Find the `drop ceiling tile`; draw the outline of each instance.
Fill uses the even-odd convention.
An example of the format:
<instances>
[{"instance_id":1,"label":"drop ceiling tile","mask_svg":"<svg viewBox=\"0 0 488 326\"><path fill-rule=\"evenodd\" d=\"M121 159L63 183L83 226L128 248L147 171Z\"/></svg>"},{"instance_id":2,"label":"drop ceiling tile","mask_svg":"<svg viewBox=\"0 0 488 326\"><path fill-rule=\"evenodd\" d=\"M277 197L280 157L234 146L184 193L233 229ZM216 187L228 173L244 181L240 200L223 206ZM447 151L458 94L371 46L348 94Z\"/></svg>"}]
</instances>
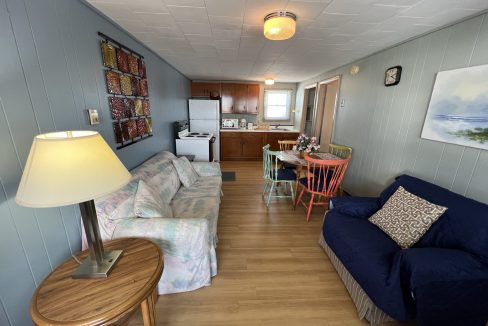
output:
<instances>
[{"instance_id":1,"label":"drop ceiling tile","mask_svg":"<svg viewBox=\"0 0 488 326\"><path fill-rule=\"evenodd\" d=\"M241 37L240 40L239 47L242 48L248 48L256 50L256 49L261 48L264 46L265 42L266 42L264 37Z\"/></svg>"},{"instance_id":2,"label":"drop ceiling tile","mask_svg":"<svg viewBox=\"0 0 488 326\"><path fill-rule=\"evenodd\" d=\"M244 15L244 24L251 25L263 25L264 18L267 14L285 9L288 2L288 0L247 0L246 3Z\"/></svg>"},{"instance_id":3,"label":"drop ceiling tile","mask_svg":"<svg viewBox=\"0 0 488 326\"><path fill-rule=\"evenodd\" d=\"M244 14L244 10L245 0L231 0L233 1L225 0L205 0L207 11L209 15L217 16L221 16L236 17L242 18Z\"/></svg>"},{"instance_id":4,"label":"drop ceiling tile","mask_svg":"<svg viewBox=\"0 0 488 326\"><path fill-rule=\"evenodd\" d=\"M151 28L158 37L178 38L184 38L184 35L182 31L176 26L174 27L157 27Z\"/></svg>"},{"instance_id":5,"label":"drop ceiling tile","mask_svg":"<svg viewBox=\"0 0 488 326\"><path fill-rule=\"evenodd\" d=\"M452 8L454 9L449 9L442 12L430 18L426 18L422 23L437 26L443 26L448 24L453 21L456 21L468 16L474 15L477 11L472 9L468 9Z\"/></svg>"},{"instance_id":6,"label":"drop ceiling tile","mask_svg":"<svg viewBox=\"0 0 488 326\"><path fill-rule=\"evenodd\" d=\"M292 0L287 4L285 9L297 15L297 21L300 22L304 19L314 19L322 13L328 4L329 3L323 2L316 2L294 1Z\"/></svg>"},{"instance_id":7,"label":"drop ceiling tile","mask_svg":"<svg viewBox=\"0 0 488 326\"><path fill-rule=\"evenodd\" d=\"M315 26L317 27L330 28L339 28L343 25L350 22L355 20L358 15L359 14L337 14L323 13L317 18Z\"/></svg>"},{"instance_id":8,"label":"drop ceiling tile","mask_svg":"<svg viewBox=\"0 0 488 326\"><path fill-rule=\"evenodd\" d=\"M360 14L371 7L369 6L375 1L369 0L343 0L337 1L337 0L329 4L324 11L324 13L335 14Z\"/></svg>"},{"instance_id":9,"label":"drop ceiling tile","mask_svg":"<svg viewBox=\"0 0 488 326\"><path fill-rule=\"evenodd\" d=\"M377 23L389 19L406 10L410 7L406 6L400 6L378 5L374 4L372 8L354 17L352 21L354 22L369 23Z\"/></svg>"},{"instance_id":10,"label":"drop ceiling tile","mask_svg":"<svg viewBox=\"0 0 488 326\"><path fill-rule=\"evenodd\" d=\"M200 45L208 45L212 46L214 44L214 40L212 36L211 35L209 36L197 34L189 34L185 35L186 39L190 42L192 46L195 45L199 44Z\"/></svg>"},{"instance_id":11,"label":"drop ceiling tile","mask_svg":"<svg viewBox=\"0 0 488 326\"><path fill-rule=\"evenodd\" d=\"M241 17L216 16L215 16L209 16L210 24L211 25L213 29L221 29L225 30L232 29L238 29L240 30L242 26L243 20Z\"/></svg>"},{"instance_id":12,"label":"drop ceiling tile","mask_svg":"<svg viewBox=\"0 0 488 326\"><path fill-rule=\"evenodd\" d=\"M177 22L197 22L202 23L209 22L206 10L204 7L200 7L178 6L167 6L169 11Z\"/></svg>"},{"instance_id":13,"label":"drop ceiling tile","mask_svg":"<svg viewBox=\"0 0 488 326\"><path fill-rule=\"evenodd\" d=\"M242 36L251 37L263 37L264 39L263 30L263 25L250 25L244 24L242 27Z\"/></svg>"},{"instance_id":14,"label":"drop ceiling tile","mask_svg":"<svg viewBox=\"0 0 488 326\"><path fill-rule=\"evenodd\" d=\"M241 29L222 30L218 29L212 29L212 34L215 39L228 40L234 40L238 39L241 35Z\"/></svg>"},{"instance_id":15,"label":"drop ceiling tile","mask_svg":"<svg viewBox=\"0 0 488 326\"><path fill-rule=\"evenodd\" d=\"M239 40L216 40L214 41L216 49L238 49L239 47Z\"/></svg>"},{"instance_id":16,"label":"drop ceiling tile","mask_svg":"<svg viewBox=\"0 0 488 326\"><path fill-rule=\"evenodd\" d=\"M413 6L409 9L402 12L400 16L407 17L413 17L428 18L433 16L439 13L439 11L443 11L446 5L445 0L430 0L428 1L422 1Z\"/></svg>"},{"instance_id":17,"label":"drop ceiling tile","mask_svg":"<svg viewBox=\"0 0 488 326\"><path fill-rule=\"evenodd\" d=\"M185 35L190 34L196 34L200 35L211 36L212 35L211 28L209 23L201 23L185 22L183 23L177 23L177 24L179 28Z\"/></svg>"},{"instance_id":18,"label":"drop ceiling tile","mask_svg":"<svg viewBox=\"0 0 488 326\"><path fill-rule=\"evenodd\" d=\"M368 30L372 29L378 25L377 23L366 23L350 22L340 27L335 35L356 35Z\"/></svg>"},{"instance_id":19,"label":"drop ceiling tile","mask_svg":"<svg viewBox=\"0 0 488 326\"><path fill-rule=\"evenodd\" d=\"M141 23L142 23L147 26L160 27L173 27L175 26L175 22L172 16L168 13L136 13L135 15L137 16Z\"/></svg>"},{"instance_id":20,"label":"drop ceiling tile","mask_svg":"<svg viewBox=\"0 0 488 326\"><path fill-rule=\"evenodd\" d=\"M204 0L163 0L166 5L186 6L193 7L205 7L205 3Z\"/></svg>"}]
</instances>

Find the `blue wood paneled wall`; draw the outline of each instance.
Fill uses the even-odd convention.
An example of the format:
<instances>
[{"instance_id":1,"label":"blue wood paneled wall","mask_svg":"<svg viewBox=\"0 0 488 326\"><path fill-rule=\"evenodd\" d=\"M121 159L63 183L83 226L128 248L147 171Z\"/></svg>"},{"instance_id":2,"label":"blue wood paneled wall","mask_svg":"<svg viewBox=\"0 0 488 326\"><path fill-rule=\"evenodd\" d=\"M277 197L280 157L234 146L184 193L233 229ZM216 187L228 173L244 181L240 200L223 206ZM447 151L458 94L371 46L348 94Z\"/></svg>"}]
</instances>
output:
<instances>
[{"instance_id":1,"label":"blue wood paneled wall","mask_svg":"<svg viewBox=\"0 0 488 326\"><path fill-rule=\"evenodd\" d=\"M346 106L337 108L333 138L333 142L353 146L353 158L345 177L344 183L347 190L358 195L377 195L396 175L407 173L419 177L477 200L488 203L488 151L422 139L420 136L434 83L436 72L478 65L488 64L488 18L485 13L476 17L412 40L337 69L322 74L299 84L297 100L297 124L301 118L301 106L305 86L318 82L341 74L340 99L344 99ZM401 83L393 87L383 87L385 69L399 64L403 67ZM351 64L359 65L360 71L358 75L350 76L349 71Z\"/></svg>"},{"instance_id":2,"label":"blue wood paneled wall","mask_svg":"<svg viewBox=\"0 0 488 326\"><path fill-rule=\"evenodd\" d=\"M106 92L97 31L101 31L145 56L147 67L154 133L153 137L116 152L127 167L132 168L157 152L166 149L173 150L171 121L187 118L187 99L190 94L190 83L188 79L103 17L78 0L0 0L0 325L32 325L28 311L30 300L35 288L52 269L80 248L79 209L75 206L47 209L30 209L18 206L14 200L17 188L33 137L37 134L56 130L79 129L93 129L99 131L110 145L115 146ZM89 108L98 108L102 123L92 128L88 123L85 111Z\"/></svg>"}]
</instances>

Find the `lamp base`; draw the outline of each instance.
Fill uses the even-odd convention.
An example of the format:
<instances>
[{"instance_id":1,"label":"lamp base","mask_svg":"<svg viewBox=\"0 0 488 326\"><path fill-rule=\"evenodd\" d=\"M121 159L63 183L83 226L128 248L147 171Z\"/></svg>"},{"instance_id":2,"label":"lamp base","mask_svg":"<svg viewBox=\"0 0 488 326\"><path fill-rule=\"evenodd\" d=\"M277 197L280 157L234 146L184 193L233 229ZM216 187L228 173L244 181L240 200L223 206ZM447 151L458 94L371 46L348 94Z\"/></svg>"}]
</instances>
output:
<instances>
[{"instance_id":1,"label":"lamp base","mask_svg":"<svg viewBox=\"0 0 488 326\"><path fill-rule=\"evenodd\" d=\"M83 262L74 272L71 276L75 279L88 278L107 278L109 274L115 265L118 260L122 257L122 250L115 250L111 251L105 251L103 254L102 264L98 264L97 262L92 260L90 256L86 258Z\"/></svg>"}]
</instances>

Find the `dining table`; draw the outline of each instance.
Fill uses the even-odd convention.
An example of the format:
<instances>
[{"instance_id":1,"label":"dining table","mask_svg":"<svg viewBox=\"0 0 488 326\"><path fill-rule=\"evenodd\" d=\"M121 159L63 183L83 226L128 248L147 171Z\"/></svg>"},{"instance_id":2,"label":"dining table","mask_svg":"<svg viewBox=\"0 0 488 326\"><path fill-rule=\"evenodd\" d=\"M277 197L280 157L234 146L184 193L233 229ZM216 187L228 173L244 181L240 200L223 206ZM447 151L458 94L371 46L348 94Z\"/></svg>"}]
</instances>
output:
<instances>
[{"instance_id":1,"label":"dining table","mask_svg":"<svg viewBox=\"0 0 488 326\"><path fill-rule=\"evenodd\" d=\"M276 158L282 162L297 166L298 169L308 164L305 158L300 157L300 153L298 151L288 150L283 151L279 151ZM340 160L343 159L331 153L325 152L317 152L309 154L310 157L325 160Z\"/></svg>"}]
</instances>

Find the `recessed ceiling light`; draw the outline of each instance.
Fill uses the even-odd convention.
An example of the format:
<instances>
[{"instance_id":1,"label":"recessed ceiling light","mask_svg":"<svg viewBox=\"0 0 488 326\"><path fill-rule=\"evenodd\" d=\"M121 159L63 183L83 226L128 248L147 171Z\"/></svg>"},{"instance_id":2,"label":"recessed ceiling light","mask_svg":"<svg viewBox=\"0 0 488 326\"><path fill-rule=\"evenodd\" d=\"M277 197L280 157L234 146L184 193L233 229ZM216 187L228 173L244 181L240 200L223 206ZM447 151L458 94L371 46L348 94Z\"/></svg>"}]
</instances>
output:
<instances>
[{"instance_id":1,"label":"recessed ceiling light","mask_svg":"<svg viewBox=\"0 0 488 326\"><path fill-rule=\"evenodd\" d=\"M265 85L274 85L275 82L274 79L270 78L266 78L265 81Z\"/></svg>"},{"instance_id":2,"label":"recessed ceiling light","mask_svg":"<svg viewBox=\"0 0 488 326\"><path fill-rule=\"evenodd\" d=\"M278 11L280 12L269 13L264 19L264 33L265 37L271 40L285 40L290 38L294 36L296 28L296 15L292 13L285 11Z\"/></svg>"}]
</instances>

